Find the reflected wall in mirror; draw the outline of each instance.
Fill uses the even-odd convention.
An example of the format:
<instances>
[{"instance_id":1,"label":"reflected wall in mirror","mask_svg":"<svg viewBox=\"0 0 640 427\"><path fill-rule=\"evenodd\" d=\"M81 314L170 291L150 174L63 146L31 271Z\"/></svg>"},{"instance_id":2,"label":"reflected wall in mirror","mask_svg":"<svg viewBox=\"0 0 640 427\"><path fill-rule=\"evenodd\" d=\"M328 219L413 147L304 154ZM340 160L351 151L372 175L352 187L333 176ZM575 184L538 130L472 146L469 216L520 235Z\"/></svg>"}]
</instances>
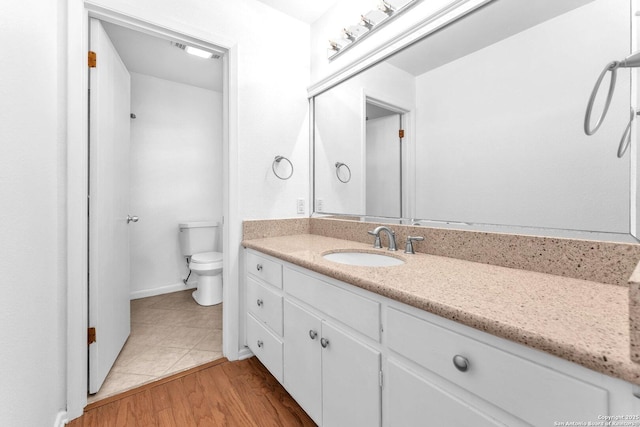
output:
<instances>
[{"instance_id":1,"label":"reflected wall in mirror","mask_svg":"<svg viewBox=\"0 0 640 427\"><path fill-rule=\"evenodd\" d=\"M586 137L582 128L587 98L603 66L632 52L631 4L607 0L558 2L554 1L496 0L370 68L314 97L314 196L324 213L416 219L426 225L453 223L496 226L503 230L526 228L546 229L551 236L554 229L606 233L613 240L622 240L635 229L635 163L636 147L620 160L616 155L618 143L628 121L630 105L636 105L636 94L631 92L636 70L620 69L616 92L605 122L596 136ZM373 118L375 109L387 110L397 129L382 138L377 128L383 118ZM339 161L349 165L353 178L346 184L336 179L334 164ZM404 129L404 136L399 143L398 129Z\"/></svg>"}]
</instances>

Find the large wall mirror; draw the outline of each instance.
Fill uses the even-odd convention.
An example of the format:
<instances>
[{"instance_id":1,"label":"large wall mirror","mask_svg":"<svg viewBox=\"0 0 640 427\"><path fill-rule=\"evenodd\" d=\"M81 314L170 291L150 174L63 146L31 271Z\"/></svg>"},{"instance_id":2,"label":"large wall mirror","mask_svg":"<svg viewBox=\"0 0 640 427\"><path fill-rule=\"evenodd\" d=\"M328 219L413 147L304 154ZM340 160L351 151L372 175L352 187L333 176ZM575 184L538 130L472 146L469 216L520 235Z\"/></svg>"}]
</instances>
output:
<instances>
[{"instance_id":1,"label":"large wall mirror","mask_svg":"<svg viewBox=\"0 0 640 427\"><path fill-rule=\"evenodd\" d=\"M495 0L342 82L313 96L314 211L318 214L331 214L426 225L556 236L589 237L615 241L634 241L636 214L636 169L635 124L632 129L632 145L622 158L617 158L618 143L629 121L631 107L636 105L635 69L620 69L614 97L605 121L596 135L586 136L582 128L586 104L598 74L607 63L627 57L636 48L634 18L630 1L594 0L559 1ZM600 112L609 82L605 81L594 110Z\"/></svg>"}]
</instances>

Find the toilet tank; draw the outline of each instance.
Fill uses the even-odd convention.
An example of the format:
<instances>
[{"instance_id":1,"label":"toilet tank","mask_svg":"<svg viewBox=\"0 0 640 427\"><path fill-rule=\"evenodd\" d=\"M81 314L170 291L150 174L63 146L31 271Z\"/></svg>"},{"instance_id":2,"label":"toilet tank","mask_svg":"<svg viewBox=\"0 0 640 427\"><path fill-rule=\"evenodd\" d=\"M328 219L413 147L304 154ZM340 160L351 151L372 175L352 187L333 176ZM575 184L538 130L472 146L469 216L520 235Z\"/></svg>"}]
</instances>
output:
<instances>
[{"instance_id":1,"label":"toilet tank","mask_svg":"<svg viewBox=\"0 0 640 427\"><path fill-rule=\"evenodd\" d=\"M218 235L219 223L215 221L201 221L197 222L187 222L179 224L179 236L181 251L185 257L198 253L217 251L218 247Z\"/></svg>"}]
</instances>

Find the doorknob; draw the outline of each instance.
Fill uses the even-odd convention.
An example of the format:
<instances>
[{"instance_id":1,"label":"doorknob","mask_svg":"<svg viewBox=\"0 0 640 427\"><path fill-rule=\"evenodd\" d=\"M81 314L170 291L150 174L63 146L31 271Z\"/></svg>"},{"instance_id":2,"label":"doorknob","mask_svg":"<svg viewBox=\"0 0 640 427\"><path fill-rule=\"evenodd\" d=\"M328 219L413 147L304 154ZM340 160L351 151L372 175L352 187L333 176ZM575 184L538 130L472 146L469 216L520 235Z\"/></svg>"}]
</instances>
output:
<instances>
[{"instance_id":1,"label":"doorknob","mask_svg":"<svg viewBox=\"0 0 640 427\"><path fill-rule=\"evenodd\" d=\"M128 215L127 218L127 224L131 222L138 222L139 218L138 216L134 216Z\"/></svg>"}]
</instances>

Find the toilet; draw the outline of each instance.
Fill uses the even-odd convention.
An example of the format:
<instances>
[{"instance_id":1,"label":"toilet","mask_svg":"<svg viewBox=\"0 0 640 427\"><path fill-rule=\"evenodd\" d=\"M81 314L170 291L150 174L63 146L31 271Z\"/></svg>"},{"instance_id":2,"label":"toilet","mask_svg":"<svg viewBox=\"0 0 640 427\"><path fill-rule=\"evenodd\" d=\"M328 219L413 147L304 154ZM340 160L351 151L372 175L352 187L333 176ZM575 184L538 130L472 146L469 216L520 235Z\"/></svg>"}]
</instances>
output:
<instances>
[{"instance_id":1,"label":"toilet","mask_svg":"<svg viewBox=\"0 0 640 427\"><path fill-rule=\"evenodd\" d=\"M187 222L179 224L179 237L182 254L188 258L190 271L197 276L197 289L192 294L193 298L199 305L206 306L216 305L222 302L222 279L223 253L219 251L221 228L219 223L214 221L201 221L199 222Z\"/></svg>"}]
</instances>

